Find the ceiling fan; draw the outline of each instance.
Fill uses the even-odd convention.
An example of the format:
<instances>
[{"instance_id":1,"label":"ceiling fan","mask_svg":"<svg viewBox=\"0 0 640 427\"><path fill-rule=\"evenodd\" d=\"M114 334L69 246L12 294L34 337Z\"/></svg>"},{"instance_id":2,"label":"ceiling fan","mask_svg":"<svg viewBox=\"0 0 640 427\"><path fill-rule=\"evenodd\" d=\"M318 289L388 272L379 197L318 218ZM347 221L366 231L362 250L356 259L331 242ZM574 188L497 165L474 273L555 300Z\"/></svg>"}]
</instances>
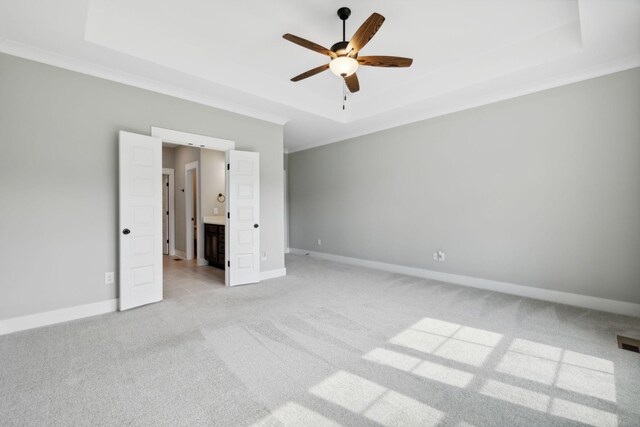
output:
<instances>
[{"instance_id":1,"label":"ceiling fan","mask_svg":"<svg viewBox=\"0 0 640 427\"><path fill-rule=\"evenodd\" d=\"M389 56L369 56L357 57L360 51L372 38L382 25L385 19L381 14L374 13L360 26L348 43L345 34L346 21L351 14L351 10L345 6L336 11L343 24L343 40L336 43L329 49L307 40L288 33L282 36L283 38L301 46L330 57L330 63L314 68L292 78L291 81L296 82L307 78L329 69L336 75L343 78L348 89L353 93L359 91L359 83L356 71L359 65L379 67L410 67L413 60L409 58Z\"/></svg>"}]
</instances>

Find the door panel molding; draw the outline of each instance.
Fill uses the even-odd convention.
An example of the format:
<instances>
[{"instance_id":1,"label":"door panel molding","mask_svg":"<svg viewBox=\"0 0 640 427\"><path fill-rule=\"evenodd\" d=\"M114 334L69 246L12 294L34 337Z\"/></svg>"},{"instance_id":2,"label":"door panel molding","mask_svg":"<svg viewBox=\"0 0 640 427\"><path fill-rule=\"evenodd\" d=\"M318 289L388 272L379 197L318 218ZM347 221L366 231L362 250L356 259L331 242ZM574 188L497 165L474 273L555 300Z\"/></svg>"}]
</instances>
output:
<instances>
[{"instance_id":1,"label":"door panel molding","mask_svg":"<svg viewBox=\"0 0 640 427\"><path fill-rule=\"evenodd\" d=\"M226 220L225 239L229 248L226 254L227 267L225 273L227 286L232 286L260 282L260 172L259 153L230 150L227 153L226 190L228 196L227 205L229 214Z\"/></svg>"},{"instance_id":2,"label":"door panel molding","mask_svg":"<svg viewBox=\"0 0 640 427\"><path fill-rule=\"evenodd\" d=\"M162 142L159 138L121 131L119 135L119 288L119 309L124 310L162 300L163 296L162 233L162 164Z\"/></svg>"}]
</instances>

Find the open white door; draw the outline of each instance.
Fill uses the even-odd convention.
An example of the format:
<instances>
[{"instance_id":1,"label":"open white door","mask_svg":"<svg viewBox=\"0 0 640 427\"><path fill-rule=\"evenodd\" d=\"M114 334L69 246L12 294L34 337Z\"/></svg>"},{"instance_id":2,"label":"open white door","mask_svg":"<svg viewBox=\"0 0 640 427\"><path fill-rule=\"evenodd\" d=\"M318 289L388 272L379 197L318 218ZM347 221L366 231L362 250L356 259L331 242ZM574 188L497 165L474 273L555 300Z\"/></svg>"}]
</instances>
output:
<instances>
[{"instance_id":1,"label":"open white door","mask_svg":"<svg viewBox=\"0 0 640 427\"><path fill-rule=\"evenodd\" d=\"M163 175L162 192L163 196L162 205L163 212L162 217L162 224L163 234L162 238L163 246L163 254L169 255L169 175Z\"/></svg>"},{"instance_id":2,"label":"open white door","mask_svg":"<svg viewBox=\"0 0 640 427\"><path fill-rule=\"evenodd\" d=\"M162 258L162 182L160 178L162 174L162 141L158 138L121 131L119 135L119 229L120 268L119 275L120 311L162 300L163 294Z\"/></svg>"},{"instance_id":3,"label":"open white door","mask_svg":"<svg viewBox=\"0 0 640 427\"><path fill-rule=\"evenodd\" d=\"M260 205L259 166L259 153L230 150L227 152L227 169L226 182L228 198L228 214L226 229L226 239L228 243L227 254L226 282L228 286L240 285L259 282L260 278L260 217L259 210Z\"/></svg>"}]
</instances>

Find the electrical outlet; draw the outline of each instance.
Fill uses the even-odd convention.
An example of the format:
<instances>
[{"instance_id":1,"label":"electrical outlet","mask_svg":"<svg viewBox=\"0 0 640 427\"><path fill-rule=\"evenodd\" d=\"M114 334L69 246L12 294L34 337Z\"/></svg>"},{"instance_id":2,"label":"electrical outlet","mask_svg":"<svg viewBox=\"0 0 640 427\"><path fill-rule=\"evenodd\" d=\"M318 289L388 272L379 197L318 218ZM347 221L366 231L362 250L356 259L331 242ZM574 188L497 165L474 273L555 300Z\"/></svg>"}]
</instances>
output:
<instances>
[{"instance_id":1,"label":"electrical outlet","mask_svg":"<svg viewBox=\"0 0 640 427\"><path fill-rule=\"evenodd\" d=\"M266 260L267 258L267 253L266 251L262 251L261 255L262 259L262 260Z\"/></svg>"},{"instance_id":2,"label":"electrical outlet","mask_svg":"<svg viewBox=\"0 0 640 427\"><path fill-rule=\"evenodd\" d=\"M434 261L438 261L438 251L434 251L433 254L433 259Z\"/></svg>"},{"instance_id":3,"label":"electrical outlet","mask_svg":"<svg viewBox=\"0 0 640 427\"><path fill-rule=\"evenodd\" d=\"M320 246L322 245L322 241L321 239L317 239L317 245Z\"/></svg>"},{"instance_id":4,"label":"electrical outlet","mask_svg":"<svg viewBox=\"0 0 640 427\"><path fill-rule=\"evenodd\" d=\"M105 275L105 284L109 285L114 283L114 272L106 272Z\"/></svg>"},{"instance_id":5,"label":"electrical outlet","mask_svg":"<svg viewBox=\"0 0 640 427\"><path fill-rule=\"evenodd\" d=\"M213 211L214 215L218 215L219 213L219 208L214 208Z\"/></svg>"},{"instance_id":6,"label":"electrical outlet","mask_svg":"<svg viewBox=\"0 0 640 427\"><path fill-rule=\"evenodd\" d=\"M438 250L438 261L439 261L443 262L446 261L446 256L444 252L440 250L439 252Z\"/></svg>"}]
</instances>

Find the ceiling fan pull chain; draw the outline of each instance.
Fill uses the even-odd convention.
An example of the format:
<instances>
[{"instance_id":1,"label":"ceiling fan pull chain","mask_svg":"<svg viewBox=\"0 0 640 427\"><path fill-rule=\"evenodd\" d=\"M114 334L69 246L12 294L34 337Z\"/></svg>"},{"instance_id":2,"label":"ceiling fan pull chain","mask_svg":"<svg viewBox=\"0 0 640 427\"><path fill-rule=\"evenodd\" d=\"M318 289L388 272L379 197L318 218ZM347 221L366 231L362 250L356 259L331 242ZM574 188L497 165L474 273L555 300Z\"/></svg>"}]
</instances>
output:
<instances>
[{"instance_id":1,"label":"ceiling fan pull chain","mask_svg":"<svg viewBox=\"0 0 640 427\"><path fill-rule=\"evenodd\" d=\"M343 78L343 102L342 109L345 110L345 106L347 98L346 95L346 80L345 82Z\"/></svg>"}]
</instances>

